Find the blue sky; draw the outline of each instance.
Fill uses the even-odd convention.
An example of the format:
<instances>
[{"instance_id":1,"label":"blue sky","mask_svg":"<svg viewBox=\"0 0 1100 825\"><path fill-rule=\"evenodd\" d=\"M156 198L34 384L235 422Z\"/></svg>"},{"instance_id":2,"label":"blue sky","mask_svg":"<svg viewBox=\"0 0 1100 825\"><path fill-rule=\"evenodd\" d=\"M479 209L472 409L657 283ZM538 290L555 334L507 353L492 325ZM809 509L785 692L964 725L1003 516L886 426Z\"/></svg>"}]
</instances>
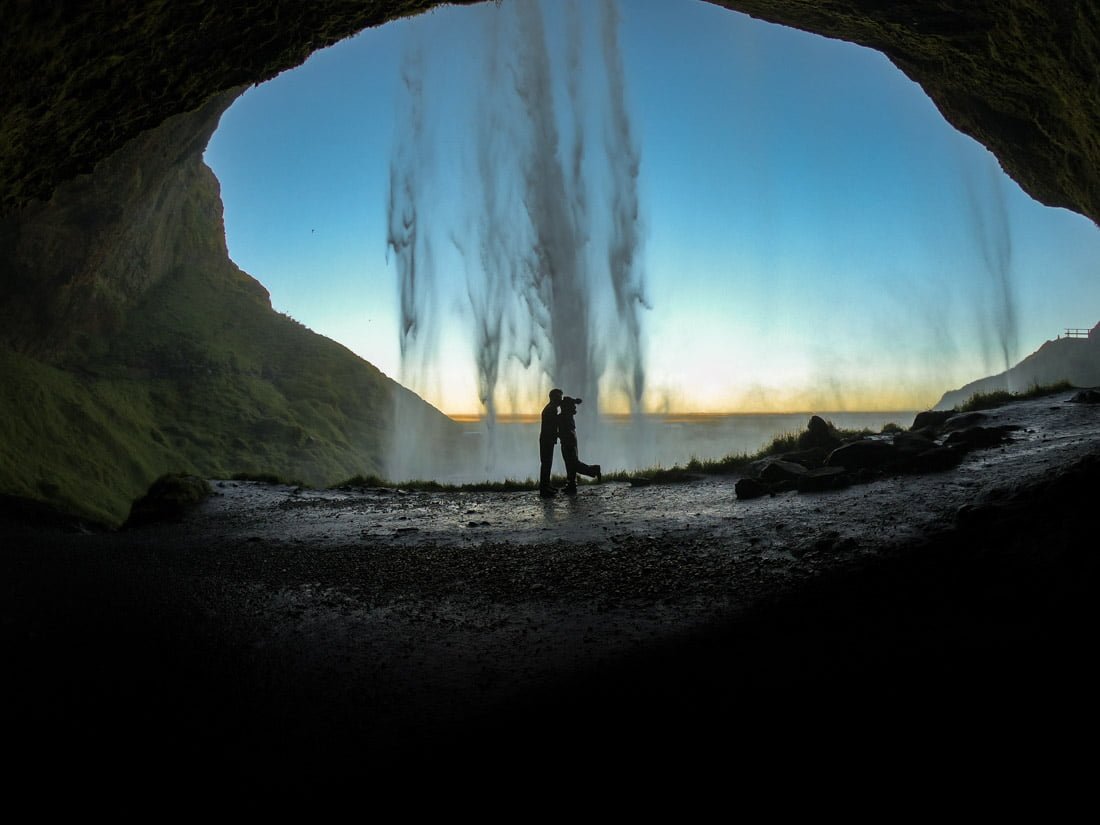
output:
<instances>
[{"instance_id":1,"label":"blue sky","mask_svg":"<svg viewBox=\"0 0 1100 825\"><path fill-rule=\"evenodd\" d=\"M948 126L922 91L876 52L763 23L695 0L620 0L620 36L633 129L641 151L640 187L644 269L651 309L643 313L648 375L647 408L681 411L894 410L929 407L946 390L1003 368L1005 297L1017 321L1011 355L1019 359L1066 327L1093 326L1100 316L1100 230L1079 214L1039 206L1002 174L990 152ZM365 32L311 57L307 63L245 93L225 115L205 155L221 182L230 257L270 289L273 305L399 378L398 301L394 260L386 258L386 205L389 169L403 104L399 69L409 47L424 54L425 100L434 117L430 138L440 236L462 231L466 176L461 148L477 101L487 19L508 11L491 3L471 8L448 8ZM449 413L477 412L478 404L459 260L437 255L442 346L433 371L412 388ZM507 392L502 406L528 412L542 394L533 384ZM543 2L553 49L563 49L556 23L563 3Z\"/></svg>"}]
</instances>

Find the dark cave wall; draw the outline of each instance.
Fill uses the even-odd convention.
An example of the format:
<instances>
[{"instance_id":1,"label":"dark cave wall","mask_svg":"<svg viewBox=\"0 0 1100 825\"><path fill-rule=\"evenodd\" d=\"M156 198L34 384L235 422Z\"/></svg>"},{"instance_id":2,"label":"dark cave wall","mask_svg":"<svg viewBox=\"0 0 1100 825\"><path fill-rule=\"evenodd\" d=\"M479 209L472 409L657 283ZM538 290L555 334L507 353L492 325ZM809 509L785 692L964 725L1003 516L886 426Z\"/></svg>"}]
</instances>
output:
<instances>
[{"instance_id":1,"label":"dark cave wall","mask_svg":"<svg viewBox=\"0 0 1100 825\"><path fill-rule=\"evenodd\" d=\"M74 2L38 2L31 0L0 0L0 17L4 31L0 53L0 212L16 211L35 199L48 198L59 183L86 172L138 135L174 115L195 110L218 93L267 79L304 61L314 51L389 20L422 12L439 3L434 0L388 0L380 3L361 0L230 0L214 3L203 0L78 0Z\"/></svg>"},{"instance_id":2,"label":"dark cave wall","mask_svg":"<svg viewBox=\"0 0 1100 825\"><path fill-rule=\"evenodd\" d=\"M243 89L218 94L193 112L172 116L98 164L93 171L60 183L49 200L33 202L17 214L0 218L0 250L3 254L3 278L0 282L0 343L22 353L53 362L79 363L96 354L142 296L170 273L185 265L205 261L208 268L229 261L220 211L195 225L192 195L207 190L209 173L201 156L224 111Z\"/></svg>"}]
</instances>

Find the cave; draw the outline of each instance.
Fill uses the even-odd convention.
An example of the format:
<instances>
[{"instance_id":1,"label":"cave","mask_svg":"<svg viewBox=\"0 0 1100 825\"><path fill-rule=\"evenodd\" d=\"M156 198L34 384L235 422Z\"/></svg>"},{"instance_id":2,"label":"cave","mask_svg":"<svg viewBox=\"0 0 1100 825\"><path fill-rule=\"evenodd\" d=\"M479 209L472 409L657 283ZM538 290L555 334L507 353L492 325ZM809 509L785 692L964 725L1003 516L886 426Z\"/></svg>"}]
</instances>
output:
<instances>
[{"instance_id":1,"label":"cave","mask_svg":"<svg viewBox=\"0 0 1100 825\"><path fill-rule=\"evenodd\" d=\"M232 473L274 474L318 484L360 473L380 473L392 398L408 392L381 373L271 309L265 289L228 260L218 185L201 156L222 112L247 88L301 63L314 51L395 18L426 12L437 3L413 0L367 3L328 1L305 4L15 4L5 10L0 158L0 331L4 378L5 449L1 493L12 525L4 552L13 583L4 625L18 664L66 679L63 668L49 667L32 634L68 613L29 606L37 594L106 611L105 630L132 641L135 631L106 606L134 598L118 568L99 568L87 552L63 548L40 570L25 560L65 545L52 531L118 528L141 493L162 473L183 471L214 479ZM599 720L577 697L589 692L609 704L619 691L660 670L706 673L737 636L733 649L761 664L761 674L741 687L770 711L779 712L804 673L778 660L768 645L797 638L805 650L851 635L861 616L841 610L809 636L799 621L850 596L858 606L879 606L947 567L953 580L934 611L912 614L914 623L971 621L960 634L990 630L976 612L1023 597L1036 608L1031 619L978 649L989 672L979 677L968 646L907 660L889 675L928 687L957 676L963 691L994 691L1004 679L1020 683L978 710L961 700L993 743L1004 711L1030 689L1044 702L1066 698L1060 713L1088 728L1097 721L1081 704L1091 686L1082 669L1095 619L1087 595L1098 570L1080 551L1094 538L1082 494L1098 475L1094 461L1020 499L1021 514L1010 525L974 524L927 549L919 564L909 556L851 579L815 584L793 602L777 600L732 630L715 630L678 649L667 646L617 672L601 688L585 681L560 687L571 700L553 709L521 703L495 722L499 743L516 723L545 735L557 723ZM1100 221L1100 86L1100 11L1091 2L830 2L727 0L716 4L754 17L877 49L923 88L949 123L989 148L1010 176L1035 200ZM137 681L107 704L114 712L134 704L144 724L184 693L178 683L208 690L222 661L200 663L207 650L189 638L180 662ZM888 645L886 631L861 635L822 692L844 710L890 711L891 697L850 692L867 674L855 664L865 649ZM96 662L78 631L48 640L88 669L127 667L123 644ZM976 558L1006 543L1018 549L978 598L973 588L989 572ZM310 700L312 680L290 683L266 721L287 723L293 702ZM651 700L719 704L714 691L683 695L670 677ZM416 405L417 433L446 436L450 422L430 407ZM292 748L316 758L327 740L290 722ZM318 439L318 409L295 403L305 387L338 410ZM630 710L654 714L656 737L675 742L672 716L640 700ZM837 732L818 715L798 713L779 726L789 736L797 725ZM43 747L42 736L59 732L41 709L24 747ZM470 730L467 725L432 743L461 752ZM175 605L170 637L185 636L190 607ZM259 454L254 444L273 435L291 447L278 455ZM207 705L174 715L176 741ZM97 747L85 739L72 744L71 760L93 756ZM946 700L935 708L958 726L966 715ZM150 616L166 610L155 587L142 607ZM1016 732L1040 735L1039 717L1024 715ZM225 418L250 421L246 433L217 427ZM56 683L42 693L56 703L73 697ZM354 389L352 400L329 393L330 381ZM41 685L29 681L19 699L29 704ZM1057 678L1040 690L1036 668ZM685 713L689 725L710 724L701 714ZM242 692L226 703L243 708L250 698ZM954 556L964 550L977 554L960 566ZM877 675L873 689L886 690L890 679ZM384 731L391 746L404 731ZM142 692L165 691L153 702ZM73 704L91 714L88 699ZM735 729L723 715L720 730Z\"/></svg>"}]
</instances>

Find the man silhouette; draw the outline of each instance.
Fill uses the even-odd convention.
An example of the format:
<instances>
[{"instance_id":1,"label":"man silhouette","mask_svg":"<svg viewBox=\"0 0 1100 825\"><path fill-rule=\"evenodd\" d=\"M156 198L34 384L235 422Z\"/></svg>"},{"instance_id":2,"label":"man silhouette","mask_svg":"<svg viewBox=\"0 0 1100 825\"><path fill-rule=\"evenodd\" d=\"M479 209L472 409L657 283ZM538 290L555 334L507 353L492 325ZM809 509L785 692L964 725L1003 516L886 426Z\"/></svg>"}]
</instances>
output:
<instances>
[{"instance_id":1,"label":"man silhouette","mask_svg":"<svg viewBox=\"0 0 1100 825\"><path fill-rule=\"evenodd\" d=\"M550 486L550 479L555 445L557 441L558 409L563 396L563 390L554 388L549 393L549 402L542 410L540 435L539 439L540 455L540 496L549 498L556 495L557 491Z\"/></svg>"}]
</instances>

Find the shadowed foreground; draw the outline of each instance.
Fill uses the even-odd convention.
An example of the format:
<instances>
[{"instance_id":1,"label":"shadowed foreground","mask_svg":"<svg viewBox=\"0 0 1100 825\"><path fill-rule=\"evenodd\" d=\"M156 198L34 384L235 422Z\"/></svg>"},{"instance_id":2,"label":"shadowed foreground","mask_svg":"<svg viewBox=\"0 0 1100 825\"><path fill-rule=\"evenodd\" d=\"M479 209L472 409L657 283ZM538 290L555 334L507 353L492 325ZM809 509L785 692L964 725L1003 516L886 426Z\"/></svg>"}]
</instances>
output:
<instances>
[{"instance_id":1,"label":"shadowed foreground","mask_svg":"<svg viewBox=\"0 0 1100 825\"><path fill-rule=\"evenodd\" d=\"M1100 484L1098 410L1041 398L996 413L1035 424L1002 450L973 455L951 472L879 481L821 495L786 494L745 503L733 499L733 480L704 480L672 489L602 485L583 488L577 501L547 504L540 536L530 530L532 495L363 493L341 495L246 484L231 488L180 523L92 535L10 517L0 566L6 675L3 726L28 778L46 763L51 777L86 779L116 775L155 782L202 776L311 784L414 768L452 775L572 768L616 772L634 764L680 769L698 762L715 769L836 770L834 748L855 749L863 762L935 759L937 765L972 762L974 769L1063 754L1051 748L1068 734L1087 742L1098 730L1093 666L1099 577L1093 509Z\"/></svg>"}]
</instances>

